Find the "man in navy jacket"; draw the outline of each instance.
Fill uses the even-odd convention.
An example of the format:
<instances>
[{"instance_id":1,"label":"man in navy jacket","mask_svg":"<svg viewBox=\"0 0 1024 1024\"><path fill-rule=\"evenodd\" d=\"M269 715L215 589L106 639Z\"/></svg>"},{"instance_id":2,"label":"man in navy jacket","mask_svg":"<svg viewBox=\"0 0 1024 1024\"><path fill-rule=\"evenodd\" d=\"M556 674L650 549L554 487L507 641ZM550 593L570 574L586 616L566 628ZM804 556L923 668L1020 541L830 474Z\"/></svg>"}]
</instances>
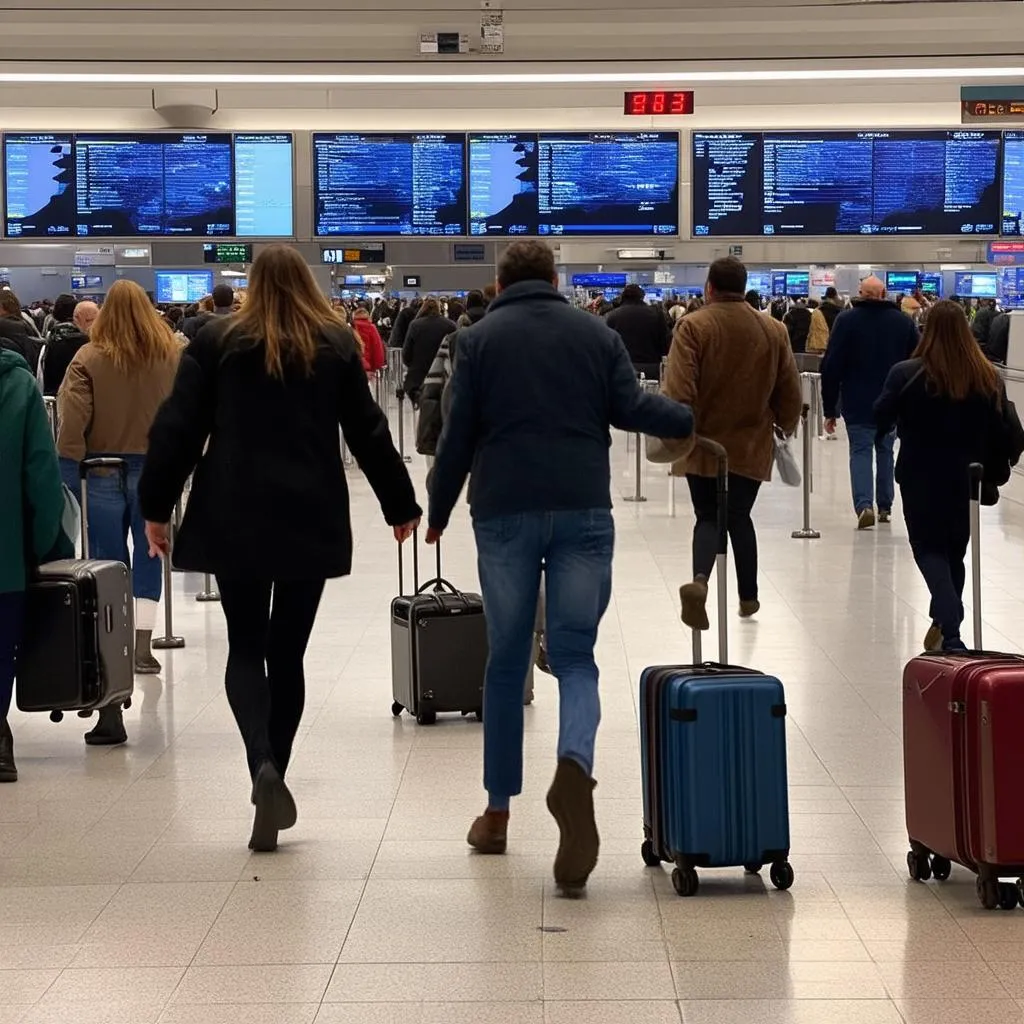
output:
<instances>
[{"instance_id":1,"label":"man in navy jacket","mask_svg":"<svg viewBox=\"0 0 1024 1024\"><path fill-rule=\"evenodd\" d=\"M488 795L488 810L473 823L467 842L482 854L505 852L510 801L522 789L523 683L530 663L537 595L544 566L549 662L561 688L558 768L546 801L560 828L561 840L554 867L555 882L566 896L580 893L596 863L599 841L594 818L592 768L600 708L594 648L598 626L610 599L614 527L611 512L609 452L611 426L665 438L686 438L693 430L689 407L642 391L622 339L599 318L572 308L558 290L553 251L541 242L518 241L508 247L498 267L499 294L483 320L462 332L453 376L451 409L441 434L431 485L428 542L436 542L445 528L467 477L490 646L484 693L484 780Z\"/></svg>"},{"instance_id":2,"label":"man in navy jacket","mask_svg":"<svg viewBox=\"0 0 1024 1024\"><path fill-rule=\"evenodd\" d=\"M861 282L859 299L854 300L852 309L840 314L835 321L821 369L823 403L827 432L833 434L840 404L849 436L851 485L859 529L874 527L876 496L879 521L890 522L895 489L893 451L895 432L876 437L874 406L894 365L910 357L919 340L915 323L893 303L885 300L885 284L872 275ZM877 480L873 480L873 453Z\"/></svg>"}]
</instances>

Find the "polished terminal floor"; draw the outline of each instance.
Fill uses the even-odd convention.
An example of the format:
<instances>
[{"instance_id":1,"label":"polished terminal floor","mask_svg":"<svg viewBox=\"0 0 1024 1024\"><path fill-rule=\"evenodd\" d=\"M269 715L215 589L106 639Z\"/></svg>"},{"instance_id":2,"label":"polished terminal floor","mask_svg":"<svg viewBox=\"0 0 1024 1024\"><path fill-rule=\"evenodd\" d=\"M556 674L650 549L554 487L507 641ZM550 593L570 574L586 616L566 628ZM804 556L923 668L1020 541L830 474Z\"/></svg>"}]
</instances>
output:
<instances>
[{"instance_id":1,"label":"polished terminal floor","mask_svg":"<svg viewBox=\"0 0 1024 1024\"><path fill-rule=\"evenodd\" d=\"M844 442L816 442L815 542L790 539L800 520L800 493L775 483L765 489L757 511L762 557L762 612L754 622L731 617L731 660L778 674L787 686L794 888L786 894L739 870L705 871L697 898L678 899L665 872L642 867L636 682L644 665L687 661L690 642L677 618L676 587L687 571L691 516L684 486L678 486L678 516L669 517L666 477L649 467L645 505L616 502L618 536L614 596L599 639L604 711L596 771L602 857L584 902L556 899L550 876L557 831L543 804L554 766L558 698L553 680L538 675L535 706L527 712L526 793L514 804L508 856L474 857L463 843L468 824L482 806L479 724L450 717L431 728L390 717L389 602L396 588L395 550L363 477L351 475L357 548L354 576L329 584L308 656L308 705L290 778L301 816L276 855L251 855L245 850L252 818L244 759L222 688L226 633L219 606L195 603L198 578L175 576L175 624L188 646L166 656L163 677L142 679L127 720L131 743L108 751L83 747L83 722L13 715L21 782L0 789L0 1024L570 1024L1003 1024L1024 1021L1024 910L984 912L975 900L973 877L958 868L946 885L911 883L906 876L901 775L900 677L927 628L927 594L913 567L902 522L857 534L849 504ZM1009 499L984 514L985 645L1017 652L1024 643L1024 507ZM446 574L467 588L475 585L473 545L464 508L446 538ZM633 460L620 434L614 441L614 484L620 495L631 493Z\"/></svg>"}]
</instances>

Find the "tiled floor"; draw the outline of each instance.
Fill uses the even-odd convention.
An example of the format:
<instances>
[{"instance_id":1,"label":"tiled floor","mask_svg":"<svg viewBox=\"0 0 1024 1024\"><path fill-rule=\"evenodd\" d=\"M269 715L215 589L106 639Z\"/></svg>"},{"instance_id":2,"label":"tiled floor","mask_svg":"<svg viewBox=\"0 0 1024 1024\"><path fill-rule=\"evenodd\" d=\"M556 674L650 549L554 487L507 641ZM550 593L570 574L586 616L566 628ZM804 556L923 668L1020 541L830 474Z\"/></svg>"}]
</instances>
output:
<instances>
[{"instance_id":1,"label":"tiled floor","mask_svg":"<svg viewBox=\"0 0 1024 1024\"><path fill-rule=\"evenodd\" d=\"M688 564L689 504L680 485L677 519L669 517L665 477L649 469L646 505L617 504L618 547L614 599L600 638L604 709L597 770L602 856L586 902L556 900L549 878L556 831L542 800L552 772L557 710L555 686L541 675L527 727L528 781L514 808L510 853L505 858L474 858L464 845L465 827L482 806L479 725L450 718L429 729L390 716L388 602L395 588L395 552L362 477L352 476L358 547L354 577L330 583L308 656L308 709L290 776L301 817L273 857L246 853L251 811L242 750L221 687L226 640L219 607L194 602L199 579L175 577L175 624L188 646L167 656L164 676L140 680L125 748L85 749L82 722L13 716L22 781L0 789L0 1024L468 1024L488 1020L509 1024L995 1024L1024 1021L1024 911L984 913L976 904L971 876L958 870L946 886L912 884L905 878L898 678L926 629L927 595L913 568L901 523L858 535L848 506L844 443L816 443L815 542L790 539L800 519L800 493L772 484L758 503L764 609L755 622L731 619L731 659L777 673L788 686L794 889L782 894L739 871L705 872L699 897L680 901L664 872L642 867L635 681L645 664L686 660L690 643L677 619L675 589ZM986 644L1018 651L1024 642L1019 582L1024 570L1024 506L1007 501L985 514ZM446 573L466 587L475 585L473 551L464 510L448 536ZM615 438L615 488L632 492L632 457Z\"/></svg>"}]
</instances>

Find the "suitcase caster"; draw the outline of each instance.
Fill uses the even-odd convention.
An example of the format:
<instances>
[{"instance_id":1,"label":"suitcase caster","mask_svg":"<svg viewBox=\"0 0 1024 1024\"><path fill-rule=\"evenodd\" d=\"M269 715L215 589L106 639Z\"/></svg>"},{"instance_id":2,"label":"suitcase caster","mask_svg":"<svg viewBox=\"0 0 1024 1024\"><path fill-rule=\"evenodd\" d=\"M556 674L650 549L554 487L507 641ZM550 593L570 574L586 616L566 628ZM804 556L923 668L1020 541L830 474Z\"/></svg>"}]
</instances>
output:
<instances>
[{"instance_id":1,"label":"suitcase caster","mask_svg":"<svg viewBox=\"0 0 1024 1024\"><path fill-rule=\"evenodd\" d=\"M1018 904L1018 890L1017 886L1011 883L999 883L998 890L998 905L1001 910L1008 911L1015 910Z\"/></svg>"},{"instance_id":2,"label":"suitcase caster","mask_svg":"<svg viewBox=\"0 0 1024 1024\"><path fill-rule=\"evenodd\" d=\"M744 865L744 871L749 874L754 875L758 875L764 866L761 862L753 862Z\"/></svg>"},{"instance_id":3,"label":"suitcase caster","mask_svg":"<svg viewBox=\"0 0 1024 1024\"><path fill-rule=\"evenodd\" d=\"M128 697L123 701L122 708L125 710L129 710L132 706L132 698Z\"/></svg>"},{"instance_id":4,"label":"suitcase caster","mask_svg":"<svg viewBox=\"0 0 1024 1024\"><path fill-rule=\"evenodd\" d=\"M437 718L436 713L431 711L422 711L416 715L416 720L419 725L428 726L435 725Z\"/></svg>"},{"instance_id":5,"label":"suitcase caster","mask_svg":"<svg viewBox=\"0 0 1024 1024\"><path fill-rule=\"evenodd\" d=\"M51 722L58 723L62 721L64 716L62 711L55 710L50 712L49 717Z\"/></svg>"},{"instance_id":6,"label":"suitcase caster","mask_svg":"<svg viewBox=\"0 0 1024 1024\"><path fill-rule=\"evenodd\" d=\"M403 705L396 701L391 705L391 711L392 715L396 718L400 717L405 709Z\"/></svg>"},{"instance_id":7,"label":"suitcase caster","mask_svg":"<svg viewBox=\"0 0 1024 1024\"><path fill-rule=\"evenodd\" d=\"M1000 886L998 882L993 880L985 881L979 877L976 882L976 891L978 899L982 906L987 910L991 910L1000 905Z\"/></svg>"},{"instance_id":8,"label":"suitcase caster","mask_svg":"<svg viewBox=\"0 0 1024 1024\"><path fill-rule=\"evenodd\" d=\"M936 855L931 858L931 871L934 879L941 882L948 880L951 874L952 864L948 859Z\"/></svg>"},{"instance_id":9,"label":"suitcase caster","mask_svg":"<svg viewBox=\"0 0 1024 1024\"><path fill-rule=\"evenodd\" d=\"M643 842L641 848L641 856L644 863L648 868L660 867L662 860L655 850L652 841L648 839Z\"/></svg>"},{"instance_id":10,"label":"suitcase caster","mask_svg":"<svg viewBox=\"0 0 1024 1024\"><path fill-rule=\"evenodd\" d=\"M691 867L677 868L673 870L671 878L673 886L677 894L681 897L687 898L695 896L699 888L699 878L696 871Z\"/></svg>"},{"instance_id":11,"label":"suitcase caster","mask_svg":"<svg viewBox=\"0 0 1024 1024\"><path fill-rule=\"evenodd\" d=\"M792 887L794 880L794 872L791 864L787 861L773 863L770 870L770 879L774 887L781 891L786 891Z\"/></svg>"},{"instance_id":12,"label":"suitcase caster","mask_svg":"<svg viewBox=\"0 0 1024 1024\"><path fill-rule=\"evenodd\" d=\"M909 876L913 881L927 882L932 876L932 867L927 853L917 853L912 850L907 853L907 863Z\"/></svg>"}]
</instances>

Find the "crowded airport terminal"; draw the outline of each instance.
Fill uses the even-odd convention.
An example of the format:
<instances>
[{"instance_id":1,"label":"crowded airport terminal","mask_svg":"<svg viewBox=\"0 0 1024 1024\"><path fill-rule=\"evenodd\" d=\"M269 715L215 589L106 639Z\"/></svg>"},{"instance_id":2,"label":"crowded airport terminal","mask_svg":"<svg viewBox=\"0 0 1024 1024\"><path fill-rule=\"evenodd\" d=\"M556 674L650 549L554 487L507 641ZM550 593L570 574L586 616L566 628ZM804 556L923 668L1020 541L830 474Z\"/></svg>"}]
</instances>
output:
<instances>
[{"instance_id":1,"label":"crowded airport terminal","mask_svg":"<svg viewBox=\"0 0 1024 1024\"><path fill-rule=\"evenodd\" d=\"M1024 425L1024 6L1013 0L644 0L627 11L607 0L444 0L375 5L245 0L229 9L154 0L0 2L0 836L0 1024L1024 1024Z\"/></svg>"}]
</instances>

